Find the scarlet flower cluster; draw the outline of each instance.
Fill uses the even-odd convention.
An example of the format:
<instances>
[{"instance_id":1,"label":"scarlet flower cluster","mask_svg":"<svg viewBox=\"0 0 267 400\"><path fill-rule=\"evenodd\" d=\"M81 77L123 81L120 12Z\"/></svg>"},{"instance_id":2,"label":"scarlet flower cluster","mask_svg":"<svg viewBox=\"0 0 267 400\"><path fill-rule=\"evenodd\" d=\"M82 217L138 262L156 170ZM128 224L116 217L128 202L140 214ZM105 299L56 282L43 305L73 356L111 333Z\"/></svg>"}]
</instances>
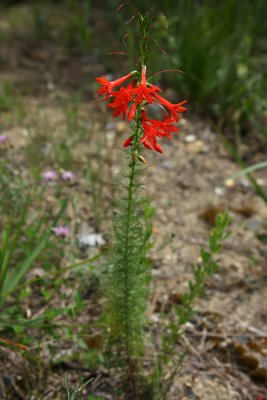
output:
<instances>
[{"instance_id":1,"label":"scarlet flower cluster","mask_svg":"<svg viewBox=\"0 0 267 400\"><path fill-rule=\"evenodd\" d=\"M155 150L162 153L162 149L157 142L157 137L167 137L170 141L171 133L180 131L174 124L178 122L180 116L186 109L183 105L186 101L175 104L168 101L159 95L160 88L147 82L146 73L146 67L143 65L141 79L139 83L136 78L136 72L132 72L116 80L110 82L104 77L96 78L96 81L102 86L98 89L98 93L104 95L104 100L108 101L111 99L113 100L107 106L115 110L113 112L113 117L121 116L125 119L131 120L135 119L138 106L142 105L141 118L141 124L143 132L141 143L150 150ZM164 109L165 115L163 120L154 120L149 118L145 111L145 105L156 103ZM123 142L123 148L132 144L134 137L132 136ZM133 78L132 82L127 87L123 86L117 90L113 90L131 78ZM137 117L140 118L140 112Z\"/></svg>"}]
</instances>

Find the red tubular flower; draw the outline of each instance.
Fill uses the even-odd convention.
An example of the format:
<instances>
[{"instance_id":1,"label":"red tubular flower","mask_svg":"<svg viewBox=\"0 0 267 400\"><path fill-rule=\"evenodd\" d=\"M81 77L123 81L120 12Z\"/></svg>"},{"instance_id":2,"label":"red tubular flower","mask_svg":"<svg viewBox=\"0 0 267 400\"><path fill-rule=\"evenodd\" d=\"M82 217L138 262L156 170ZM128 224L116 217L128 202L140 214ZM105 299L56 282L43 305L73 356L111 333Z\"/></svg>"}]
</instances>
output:
<instances>
[{"instance_id":1,"label":"red tubular flower","mask_svg":"<svg viewBox=\"0 0 267 400\"><path fill-rule=\"evenodd\" d=\"M128 115L128 119L130 120L134 118L135 112L138 105L145 101L149 103L149 104L153 103L154 100L153 95L157 92L162 91L157 86L153 85L147 83L146 78L146 68L144 65L142 68L142 73L141 80L140 84L136 87L134 94L135 94L135 99L134 103L131 108Z\"/></svg>"},{"instance_id":2,"label":"red tubular flower","mask_svg":"<svg viewBox=\"0 0 267 400\"><path fill-rule=\"evenodd\" d=\"M122 144L123 147L128 147L130 144L131 146L131 144L133 140L133 136L130 136L129 138L125 140Z\"/></svg>"},{"instance_id":3,"label":"red tubular flower","mask_svg":"<svg viewBox=\"0 0 267 400\"><path fill-rule=\"evenodd\" d=\"M141 140L141 141L144 145L146 147L151 150L156 150L156 151L161 153L163 152L161 148L158 144L156 140L156 133L152 126L150 126L144 122L143 123L144 134L143 136Z\"/></svg>"},{"instance_id":4,"label":"red tubular flower","mask_svg":"<svg viewBox=\"0 0 267 400\"><path fill-rule=\"evenodd\" d=\"M107 98L110 96L114 87L118 86L127 80L132 76L132 73L130 73L116 80L109 82L104 76L102 77L96 78L96 80L102 87L99 88L97 92L100 94L106 94Z\"/></svg>"},{"instance_id":5,"label":"red tubular flower","mask_svg":"<svg viewBox=\"0 0 267 400\"><path fill-rule=\"evenodd\" d=\"M185 104L188 101L186 100L176 104L174 104L168 101L159 95L155 92L154 95L157 99L159 103L163 105L171 114L173 119L173 121L178 122L179 116L178 114L183 112L187 109L181 105Z\"/></svg>"},{"instance_id":6,"label":"red tubular flower","mask_svg":"<svg viewBox=\"0 0 267 400\"><path fill-rule=\"evenodd\" d=\"M157 120L153 120L147 117L146 113L144 112L143 111L142 116L143 121L147 121L148 122L153 126L153 128L156 132L158 137L167 137L170 141L171 137L171 133L173 132L177 132L180 130L176 126L171 123L173 123L173 119L168 116L166 113L163 121Z\"/></svg>"},{"instance_id":7,"label":"red tubular flower","mask_svg":"<svg viewBox=\"0 0 267 400\"><path fill-rule=\"evenodd\" d=\"M112 101L107 106L113 109L113 117L121 116L125 119L132 120L136 115L136 110L139 105L144 109L146 105L155 102L164 109L166 113L163 120L155 120L148 118L146 112L142 110L141 117L138 111L137 127L138 126L136 134L139 138L139 128L142 128L143 134L139 141L147 148L162 153L162 149L157 142L157 137L167 137L170 141L172 133L180 131L173 123L178 121L180 116L186 109L183 105L186 101L175 104L168 101L159 95L160 88L147 82L146 73L146 66L142 66L141 81L137 81L136 76L136 72L132 72L116 80L110 82L104 77L96 78L96 81L102 86L98 89L98 93L105 95L104 99L107 100L112 97ZM131 146L135 137L135 133L122 143L123 147ZM112 90L117 86L121 85L131 77L133 77L132 81L127 87L123 86L118 90Z\"/></svg>"},{"instance_id":8,"label":"red tubular flower","mask_svg":"<svg viewBox=\"0 0 267 400\"><path fill-rule=\"evenodd\" d=\"M166 137L170 140L172 132L177 132L180 130L176 126L172 124L173 120L166 114L163 121L157 120L153 120L147 117L146 113L142 111L142 124L144 132L143 136L140 141L149 149L158 151L158 152L162 153L162 149L158 144L156 140L157 137Z\"/></svg>"},{"instance_id":9,"label":"red tubular flower","mask_svg":"<svg viewBox=\"0 0 267 400\"><path fill-rule=\"evenodd\" d=\"M134 83L129 84L126 88L122 87L119 91L112 92L112 96L114 96L112 103L108 104L108 107L113 108L114 108L113 116L116 117L122 114L124 119L126 118L126 115L128 111L128 106L129 102L133 100Z\"/></svg>"},{"instance_id":10,"label":"red tubular flower","mask_svg":"<svg viewBox=\"0 0 267 400\"><path fill-rule=\"evenodd\" d=\"M136 90L136 95L135 104L138 105L142 102L146 101L151 104L154 100L152 96L155 93L161 90L156 86L147 84L146 77L146 68L144 65L142 69L142 74L141 81Z\"/></svg>"}]
</instances>

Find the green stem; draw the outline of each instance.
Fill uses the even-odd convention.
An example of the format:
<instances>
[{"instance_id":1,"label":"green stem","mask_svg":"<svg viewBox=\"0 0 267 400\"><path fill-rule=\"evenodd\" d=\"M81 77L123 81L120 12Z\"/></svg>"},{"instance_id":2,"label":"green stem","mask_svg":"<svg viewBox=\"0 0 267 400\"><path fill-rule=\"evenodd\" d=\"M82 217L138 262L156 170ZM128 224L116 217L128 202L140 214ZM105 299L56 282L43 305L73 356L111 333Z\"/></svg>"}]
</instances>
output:
<instances>
[{"instance_id":1,"label":"green stem","mask_svg":"<svg viewBox=\"0 0 267 400\"><path fill-rule=\"evenodd\" d=\"M132 346L134 345L132 338L132 328L130 321L132 311L130 303L131 290L135 290L131 286L132 282L130 282L130 274L137 274L137 271L129 271L129 268L132 268L131 263L129 261L131 254L131 250L130 245L132 245L130 236L133 222L136 216L134 208L136 204L134 196L135 186L136 182L135 182L137 171L136 171L138 156L140 152L140 142L141 126L140 122L141 114L141 109L138 109L136 115L135 121L136 125L135 130L135 139L134 144L130 153L130 161L128 165L129 173L127 192L127 203L126 222L125 237L124 258L125 262L124 265L124 299L125 309L124 338L125 342L124 344L128 371L128 375L132 390L133 398L136 399L138 391L137 389L136 370L136 362L134 358L135 350Z\"/></svg>"},{"instance_id":2,"label":"green stem","mask_svg":"<svg viewBox=\"0 0 267 400\"><path fill-rule=\"evenodd\" d=\"M125 263L124 278L125 282L124 289L124 295L125 307L127 315L125 317L126 324L125 325L125 346L129 376L131 383L134 394L136 391L136 387L135 370L134 363L132 357L131 340L129 340L129 299L130 291L128 267L129 267L129 235L131 226L131 222L133 217L132 213L133 207L133 193L135 170L136 164L136 160L131 160L129 165L130 169L128 192L127 216L126 225L125 251Z\"/></svg>"}]
</instances>

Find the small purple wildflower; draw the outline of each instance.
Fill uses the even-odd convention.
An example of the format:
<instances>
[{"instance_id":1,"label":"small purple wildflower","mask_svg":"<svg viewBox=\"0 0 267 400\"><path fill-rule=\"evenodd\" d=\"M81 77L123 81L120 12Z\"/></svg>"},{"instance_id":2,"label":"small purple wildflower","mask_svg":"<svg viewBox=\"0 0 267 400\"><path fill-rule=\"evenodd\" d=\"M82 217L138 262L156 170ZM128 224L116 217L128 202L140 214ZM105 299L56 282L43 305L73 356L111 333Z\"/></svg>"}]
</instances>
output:
<instances>
[{"instance_id":1,"label":"small purple wildflower","mask_svg":"<svg viewBox=\"0 0 267 400\"><path fill-rule=\"evenodd\" d=\"M65 181L71 182L75 180L75 174L73 172L69 171L64 171L61 176L61 178Z\"/></svg>"},{"instance_id":2,"label":"small purple wildflower","mask_svg":"<svg viewBox=\"0 0 267 400\"><path fill-rule=\"evenodd\" d=\"M44 182L52 182L56 181L58 177L56 172L52 170L49 170L47 171L42 174L42 178Z\"/></svg>"},{"instance_id":3,"label":"small purple wildflower","mask_svg":"<svg viewBox=\"0 0 267 400\"><path fill-rule=\"evenodd\" d=\"M5 143L7 140L8 142L8 138L5 134L1 134L0 137L0 143Z\"/></svg>"},{"instance_id":4,"label":"small purple wildflower","mask_svg":"<svg viewBox=\"0 0 267 400\"><path fill-rule=\"evenodd\" d=\"M66 237L70 236L71 232L71 230L69 226L57 226L53 228L52 229L52 230L56 236Z\"/></svg>"}]
</instances>

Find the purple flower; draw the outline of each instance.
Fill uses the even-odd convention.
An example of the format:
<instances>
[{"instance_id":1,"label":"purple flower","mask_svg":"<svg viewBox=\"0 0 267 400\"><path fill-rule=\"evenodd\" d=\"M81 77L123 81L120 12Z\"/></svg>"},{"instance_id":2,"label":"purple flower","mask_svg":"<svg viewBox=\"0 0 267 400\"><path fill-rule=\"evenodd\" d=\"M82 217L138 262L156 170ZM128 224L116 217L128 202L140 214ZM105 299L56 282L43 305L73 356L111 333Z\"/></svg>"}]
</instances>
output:
<instances>
[{"instance_id":1,"label":"purple flower","mask_svg":"<svg viewBox=\"0 0 267 400\"><path fill-rule=\"evenodd\" d=\"M69 226L57 226L53 228L52 229L52 230L56 236L66 237L70 236L71 232L71 230Z\"/></svg>"},{"instance_id":2,"label":"purple flower","mask_svg":"<svg viewBox=\"0 0 267 400\"><path fill-rule=\"evenodd\" d=\"M42 178L44 182L52 182L56 181L58 177L56 172L52 170L49 170L47 171L42 174Z\"/></svg>"},{"instance_id":3,"label":"purple flower","mask_svg":"<svg viewBox=\"0 0 267 400\"><path fill-rule=\"evenodd\" d=\"M61 178L65 181L71 182L75 180L75 174L73 172L69 171L64 171L61 176Z\"/></svg>"},{"instance_id":4,"label":"purple flower","mask_svg":"<svg viewBox=\"0 0 267 400\"><path fill-rule=\"evenodd\" d=\"M5 134L1 134L0 137L0 143L5 143L7 140L8 142L8 138Z\"/></svg>"}]
</instances>

